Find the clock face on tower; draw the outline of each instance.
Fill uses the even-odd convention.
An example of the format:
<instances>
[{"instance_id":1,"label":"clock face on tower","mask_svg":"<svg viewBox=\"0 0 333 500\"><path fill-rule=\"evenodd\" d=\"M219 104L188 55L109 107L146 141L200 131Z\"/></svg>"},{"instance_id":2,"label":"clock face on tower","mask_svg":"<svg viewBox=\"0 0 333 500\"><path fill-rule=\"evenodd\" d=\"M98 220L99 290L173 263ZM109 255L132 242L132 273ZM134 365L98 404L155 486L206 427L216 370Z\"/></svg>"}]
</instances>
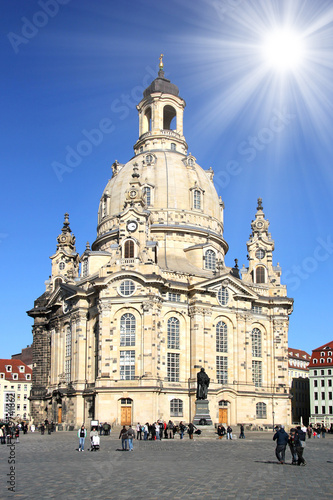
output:
<instances>
[{"instance_id":1,"label":"clock face on tower","mask_svg":"<svg viewBox=\"0 0 333 500\"><path fill-rule=\"evenodd\" d=\"M136 221L128 221L126 226L128 231L132 232L136 231L136 230L138 226L138 225Z\"/></svg>"}]
</instances>

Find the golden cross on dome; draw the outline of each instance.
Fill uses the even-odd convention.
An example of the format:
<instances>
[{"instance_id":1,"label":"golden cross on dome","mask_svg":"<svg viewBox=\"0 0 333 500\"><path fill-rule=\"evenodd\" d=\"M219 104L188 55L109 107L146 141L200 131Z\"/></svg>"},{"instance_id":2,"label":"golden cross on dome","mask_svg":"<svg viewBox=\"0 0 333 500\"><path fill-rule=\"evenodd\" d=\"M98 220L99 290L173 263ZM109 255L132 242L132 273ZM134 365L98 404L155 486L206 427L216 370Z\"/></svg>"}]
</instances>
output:
<instances>
[{"instance_id":1,"label":"golden cross on dome","mask_svg":"<svg viewBox=\"0 0 333 500\"><path fill-rule=\"evenodd\" d=\"M159 58L159 68L162 69L163 69L164 66L163 61L164 54L161 54Z\"/></svg>"}]
</instances>

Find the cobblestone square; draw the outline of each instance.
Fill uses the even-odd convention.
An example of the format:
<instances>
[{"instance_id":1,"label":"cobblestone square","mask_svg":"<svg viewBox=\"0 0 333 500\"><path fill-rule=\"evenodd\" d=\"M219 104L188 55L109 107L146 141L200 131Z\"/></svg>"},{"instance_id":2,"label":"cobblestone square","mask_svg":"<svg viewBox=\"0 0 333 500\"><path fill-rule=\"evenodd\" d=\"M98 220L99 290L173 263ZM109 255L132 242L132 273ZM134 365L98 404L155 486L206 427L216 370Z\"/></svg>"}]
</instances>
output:
<instances>
[{"instance_id":1,"label":"cobblestone square","mask_svg":"<svg viewBox=\"0 0 333 500\"><path fill-rule=\"evenodd\" d=\"M41 499L58 498L75 499L143 499L147 500L162 499L255 499L259 498L286 499L311 498L332 499L331 479L333 464L332 450L333 436L327 434L325 439L307 439L304 455L308 465L304 467L291 466L290 450L286 451L286 465L279 465L275 458L275 445L270 432L248 432L244 440L234 439L230 441L200 437L191 442L186 435L182 441L177 435L174 440L150 441L134 441L134 452L122 452L118 434L115 430L111 436L102 436L100 451L89 452L89 439L85 439L85 452L78 452L78 440L75 432L59 432L42 436L38 433L19 436L21 441L10 448L7 444L0 446L1 462L1 485L0 498ZM9 491L7 481L11 466L8 462L10 455L15 461L15 491Z\"/></svg>"}]
</instances>

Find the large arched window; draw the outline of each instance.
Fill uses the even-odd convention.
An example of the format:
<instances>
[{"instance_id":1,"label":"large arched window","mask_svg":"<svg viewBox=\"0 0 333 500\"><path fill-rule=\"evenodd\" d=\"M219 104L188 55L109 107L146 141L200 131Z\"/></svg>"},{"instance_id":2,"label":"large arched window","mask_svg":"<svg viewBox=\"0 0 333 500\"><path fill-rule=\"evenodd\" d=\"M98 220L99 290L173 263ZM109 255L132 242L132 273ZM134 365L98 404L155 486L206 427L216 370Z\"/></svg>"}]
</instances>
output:
<instances>
[{"instance_id":1,"label":"large arched window","mask_svg":"<svg viewBox=\"0 0 333 500\"><path fill-rule=\"evenodd\" d=\"M130 313L126 313L121 317L120 322L120 346L135 346L136 321L134 315Z\"/></svg>"},{"instance_id":2,"label":"large arched window","mask_svg":"<svg viewBox=\"0 0 333 500\"><path fill-rule=\"evenodd\" d=\"M227 353L228 351L227 327L227 326L223 321L219 321L216 326L216 351L218 352L222 352Z\"/></svg>"},{"instance_id":3,"label":"large arched window","mask_svg":"<svg viewBox=\"0 0 333 500\"><path fill-rule=\"evenodd\" d=\"M164 107L163 112L163 129L165 130L169 130L176 129L176 112L175 110L172 106L168 105Z\"/></svg>"},{"instance_id":4,"label":"large arched window","mask_svg":"<svg viewBox=\"0 0 333 500\"><path fill-rule=\"evenodd\" d=\"M133 240L127 240L124 245L124 257L125 259L134 258L134 244Z\"/></svg>"},{"instance_id":5,"label":"large arched window","mask_svg":"<svg viewBox=\"0 0 333 500\"><path fill-rule=\"evenodd\" d=\"M145 133L149 131L151 131L151 109L152 108L148 107L145 112L144 119L143 129L143 133Z\"/></svg>"},{"instance_id":6,"label":"large arched window","mask_svg":"<svg viewBox=\"0 0 333 500\"><path fill-rule=\"evenodd\" d=\"M258 328L254 328L251 333L252 347L252 356L255 357L259 357L259 359L262 355L262 339L261 332Z\"/></svg>"},{"instance_id":7,"label":"large arched window","mask_svg":"<svg viewBox=\"0 0 333 500\"><path fill-rule=\"evenodd\" d=\"M216 270L216 254L213 250L209 249L205 251L205 269L214 270Z\"/></svg>"},{"instance_id":8,"label":"large arched window","mask_svg":"<svg viewBox=\"0 0 333 500\"><path fill-rule=\"evenodd\" d=\"M261 402L260 402L256 404L256 418L261 419L267 418L267 408L265 403Z\"/></svg>"},{"instance_id":9,"label":"large arched window","mask_svg":"<svg viewBox=\"0 0 333 500\"><path fill-rule=\"evenodd\" d=\"M265 277L265 268L262 266L258 266L255 271L255 282L259 284L264 283L266 282Z\"/></svg>"},{"instance_id":10,"label":"large arched window","mask_svg":"<svg viewBox=\"0 0 333 500\"><path fill-rule=\"evenodd\" d=\"M178 319L174 317L172 317L168 319L167 326L167 345L168 349L179 349L180 347L179 337L180 327L180 323Z\"/></svg>"},{"instance_id":11,"label":"large arched window","mask_svg":"<svg viewBox=\"0 0 333 500\"><path fill-rule=\"evenodd\" d=\"M183 416L183 401L180 399L175 399L177 398L170 400L170 416L176 417Z\"/></svg>"}]
</instances>

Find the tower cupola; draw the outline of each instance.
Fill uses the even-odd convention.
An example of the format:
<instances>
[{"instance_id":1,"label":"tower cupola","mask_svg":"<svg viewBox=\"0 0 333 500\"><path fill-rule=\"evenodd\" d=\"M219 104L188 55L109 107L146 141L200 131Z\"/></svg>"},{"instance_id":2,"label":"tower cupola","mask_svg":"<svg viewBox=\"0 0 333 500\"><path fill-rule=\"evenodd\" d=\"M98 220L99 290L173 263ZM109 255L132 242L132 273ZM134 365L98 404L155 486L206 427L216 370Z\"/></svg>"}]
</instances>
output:
<instances>
[{"instance_id":1,"label":"tower cupola","mask_svg":"<svg viewBox=\"0 0 333 500\"><path fill-rule=\"evenodd\" d=\"M183 135L183 114L186 103L179 95L179 91L178 87L165 77L163 59L163 53L160 57L159 71L157 78L147 87L143 93L143 98L137 106L139 114L139 138L134 147L135 153L138 154L146 151L157 150L171 150L186 154L188 146Z\"/></svg>"}]
</instances>

